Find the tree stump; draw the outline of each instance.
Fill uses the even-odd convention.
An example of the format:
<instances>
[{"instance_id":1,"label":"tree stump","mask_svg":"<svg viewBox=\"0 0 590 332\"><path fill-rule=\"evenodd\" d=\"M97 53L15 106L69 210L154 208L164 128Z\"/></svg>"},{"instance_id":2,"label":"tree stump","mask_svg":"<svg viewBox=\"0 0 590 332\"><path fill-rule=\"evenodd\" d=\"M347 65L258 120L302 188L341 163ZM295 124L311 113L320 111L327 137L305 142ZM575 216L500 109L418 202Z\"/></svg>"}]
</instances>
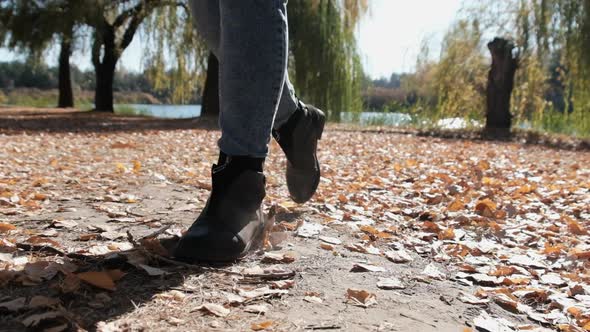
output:
<instances>
[{"instance_id":1,"label":"tree stump","mask_svg":"<svg viewBox=\"0 0 590 332\"><path fill-rule=\"evenodd\" d=\"M487 134L500 135L505 135L509 134L511 126L510 100L514 84L514 80L515 72L518 66L519 56L512 53L515 47L512 42L502 38L496 38L487 45L492 57L492 64L488 75L487 92L486 125L485 130Z\"/></svg>"}]
</instances>

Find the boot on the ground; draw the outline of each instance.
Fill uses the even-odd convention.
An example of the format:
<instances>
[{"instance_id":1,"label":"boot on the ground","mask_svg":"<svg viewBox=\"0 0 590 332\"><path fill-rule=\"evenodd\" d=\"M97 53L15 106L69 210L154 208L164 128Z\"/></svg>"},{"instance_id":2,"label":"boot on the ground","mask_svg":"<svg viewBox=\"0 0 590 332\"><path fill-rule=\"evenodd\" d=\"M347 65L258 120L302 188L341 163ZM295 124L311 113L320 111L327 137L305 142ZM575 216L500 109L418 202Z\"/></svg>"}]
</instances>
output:
<instances>
[{"instance_id":1,"label":"boot on the ground","mask_svg":"<svg viewBox=\"0 0 590 332\"><path fill-rule=\"evenodd\" d=\"M237 157L227 156L221 153L218 164L212 167L212 190L208 202L198 218L180 240L174 252L174 256L179 259L191 261L233 261L246 255L263 232L264 224L261 205L265 195L265 177L263 173L264 158Z\"/></svg>"},{"instance_id":2,"label":"boot on the ground","mask_svg":"<svg viewBox=\"0 0 590 332\"><path fill-rule=\"evenodd\" d=\"M321 138L325 122L325 116L323 112L313 106L304 104L299 101L299 107L286 123L277 130L273 130L273 136L278 142L285 154L287 159L286 179L290 195L293 200L298 203L305 203L313 196L318 186L320 179L320 168L317 156L317 143Z\"/></svg>"}]
</instances>

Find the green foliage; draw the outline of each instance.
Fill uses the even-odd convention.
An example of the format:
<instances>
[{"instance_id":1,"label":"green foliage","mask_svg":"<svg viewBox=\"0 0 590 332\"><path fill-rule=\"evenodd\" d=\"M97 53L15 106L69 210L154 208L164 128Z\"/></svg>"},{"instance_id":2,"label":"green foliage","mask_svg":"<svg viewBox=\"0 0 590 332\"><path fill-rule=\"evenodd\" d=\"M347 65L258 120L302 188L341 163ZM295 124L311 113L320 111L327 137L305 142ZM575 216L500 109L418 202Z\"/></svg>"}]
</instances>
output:
<instances>
[{"instance_id":1,"label":"green foliage","mask_svg":"<svg viewBox=\"0 0 590 332\"><path fill-rule=\"evenodd\" d=\"M74 39L73 31L79 29L85 21L87 16L93 9L90 0L78 0L74 1L60 0L34 1L24 0L4 0L0 5L0 44L4 43L12 49L18 49L35 57L40 57L43 50L50 46L55 37Z\"/></svg>"},{"instance_id":2,"label":"green foliage","mask_svg":"<svg viewBox=\"0 0 590 332\"><path fill-rule=\"evenodd\" d=\"M294 73L294 84L303 99L315 104L328 112L329 119L338 120L341 112L349 112L360 111L362 106L360 95L360 88L363 77L362 68L358 54L354 32L354 27L360 17L367 9L366 1L306 0L290 1L288 7L289 12L290 46L292 54L291 68Z\"/></svg>"},{"instance_id":3,"label":"green foliage","mask_svg":"<svg viewBox=\"0 0 590 332\"><path fill-rule=\"evenodd\" d=\"M208 51L194 29L187 2L182 6L164 6L156 8L153 14L148 17L142 27L144 39L144 61L147 78L154 88L155 92L159 94L168 94L170 103L181 104L194 99L203 86L205 76L206 62Z\"/></svg>"},{"instance_id":4,"label":"green foliage","mask_svg":"<svg viewBox=\"0 0 590 332\"><path fill-rule=\"evenodd\" d=\"M450 30L444 38L441 59L435 67L433 81L438 97L438 108L441 116L448 117L455 117L482 118L485 110L485 96L486 74L489 66L482 52L482 34L477 20L469 21L461 20Z\"/></svg>"},{"instance_id":5,"label":"green foliage","mask_svg":"<svg viewBox=\"0 0 590 332\"><path fill-rule=\"evenodd\" d=\"M115 105L115 110L114 110L116 114L127 116L150 116L150 113L145 109L140 107L136 107L129 105Z\"/></svg>"}]
</instances>

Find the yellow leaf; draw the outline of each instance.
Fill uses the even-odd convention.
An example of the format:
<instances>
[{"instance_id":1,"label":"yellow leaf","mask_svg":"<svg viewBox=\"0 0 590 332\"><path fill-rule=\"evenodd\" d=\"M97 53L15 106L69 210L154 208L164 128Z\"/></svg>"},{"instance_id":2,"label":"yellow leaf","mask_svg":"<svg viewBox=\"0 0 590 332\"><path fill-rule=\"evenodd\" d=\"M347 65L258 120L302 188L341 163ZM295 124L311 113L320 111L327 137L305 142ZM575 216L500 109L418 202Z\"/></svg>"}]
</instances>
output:
<instances>
[{"instance_id":1,"label":"yellow leaf","mask_svg":"<svg viewBox=\"0 0 590 332\"><path fill-rule=\"evenodd\" d=\"M125 164L119 163L115 163L116 171L120 173L125 173L127 170L125 166L123 165Z\"/></svg>"},{"instance_id":2,"label":"yellow leaf","mask_svg":"<svg viewBox=\"0 0 590 332\"><path fill-rule=\"evenodd\" d=\"M448 228L443 231L439 232L438 236L439 240L452 240L455 238L455 234L454 229L450 228Z\"/></svg>"},{"instance_id":3,"label":"yellow leaf","mask_svg":"<svg viewBox=\"0 0 590 332\"><path fill-rule=\"evenodd\" d=\"M340 194L338 197L339 202L344 204L348 202L348 199L344 194Z\"/></svg>"},{"instance_id":4,"label":"yellow leaf","mask_svg":"<svg viewBox=\"0 0 590 332\"><path fill-rule=\"evenodd\" d=\"M567 310L568 313L572 316L577 319L582 313L582 310L580 308L574 307L569 307Z\"/></svg>"},{"instance_id":5,"label":"yellow leaf","mask_svg":"<svg viewBox=\"0 0 590 332\"><path fill-rule=\"evenodd\" d=\"M269 328L274 324L273 321L263 321L265 322L256 323L252 323L251 325L251 329L254 331L258 331L265 330Z\"/></svg>"},{"instance_id":6,"label":"yellow leaf","mask_svg":"<svg viewBox=\"0 0 590 332\"><path fill-rule=\"evenodd\" d=\"M515 274L517 270L514 267L510 266L502 266L496 269L496 270L489 273L490 276L499 276L497 277L503 276L501 277L509 276Z\"/></svg>"},{"instance_id":7,"label":"yellow leaf","mask_svg":"<svg viewBox=\"0 0 590 332\"><path fill-rule=\"evenodd\" d=\"M142 166L141 162L137 160L134 160L133 163L133 172L137 173L141 171Z\"/></svg>"},{"instance_id":8,"label":"yellow leaf","mask_svg":"<svg viewBox=\"0 0 590 332\"><path fill-rule=\"evenodd\" d=\"M371 226L367 225L364 225L360 227L360 230L366 233L374 235L378 234L380 232L377 229Z\"/></svg>"},{"instance_id":9,"label":"yellow leaf","mask_svg":"<svg viewBox=\"0 0 590 332\"><path fill-rule=\"evenodd\" d=\"M447 208L449 212L455 212L459 211L465 207L465 202L461 199L456 199L452 202L451 202Z\"/></svg>"},{"instance_id":10,"label":"yellow leaf","mask_svg":"<svg viewBox=\"0 0 590 332\"><path fill-rule=\"evenodd\" d=\"M115 284L111 276L108 272L104 271L91 271L89 272L84 272L76 274L78 278L87 283L96 287L101 288L106 290L115 291Z\"/></svg>"},{"instance_id":11,"label":"yellow leaf","mask_svg":"<svg viewBox=\"0 0 590 332\"><path fill-rule=\"evenodd\" d=\"M572 218L567 217L568 228L569 232L575 235L585 235L589 232L581 225L576 220L570 219Z\"/></svg>"}]
</instances>

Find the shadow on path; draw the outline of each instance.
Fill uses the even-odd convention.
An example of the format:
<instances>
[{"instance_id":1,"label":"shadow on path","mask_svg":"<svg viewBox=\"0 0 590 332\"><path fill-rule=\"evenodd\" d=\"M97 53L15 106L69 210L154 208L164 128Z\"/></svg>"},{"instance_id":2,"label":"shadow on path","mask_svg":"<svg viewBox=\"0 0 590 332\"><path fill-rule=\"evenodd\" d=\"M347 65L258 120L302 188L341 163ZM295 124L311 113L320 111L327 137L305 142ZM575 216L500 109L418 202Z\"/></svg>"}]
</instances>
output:
<instances>
[{"instance_id":1,"label":"shadow on path","mask_svg":"<svg viewBox=\"0 0 590 332\"><path fill-rule=\"evenodd\" d=\"M137 249L115 252L103 255L66 254L56 262L55 256L61 256L60 251L43 247L40 251L37 245L35 249L18 251L17 257L29 257L30 261L24 266L24 270L0 270L0 304L21 299L26 304L19 309L9 309L0 305L0 331L25 331L24 322L32 316L54 312L59 312L58 317L47 317L28 330L38 331L63 325L68 325L64 330L56 329L56 331L84 330L95 331L99 322L108 322L137 310L142 310L142 305L153 300L154 296L174 289L184 292L191 292L183 288L185 279L203 274L207 269L227 267L227 264L213 267L192 265L190 269L180 263L174 265L171 261L151 260L145 263L157 269L161 268L168 273L158 276L152 276L130 263L130 257L137 257L138 253ZM67 291L68 275L72 277L81 272L96 271L114 271L123 277L115 282L116 288L112 290L101 289L83 282L73 291ZM37 296L43 296L58 302L48 305L35 306L32 299ZM78 268L72 273L62 271L72 265ZM40 276L39 280L32 282L31 275ZM148 315L164 315L164 313L155 312ZM56 266L60 266L57 273Z\"/></svg>"},{"instance_id":2,"label":"shadow on path","mask_svg":"<svg viewBox=\"0 0 590 332\"><path fill-rule=\"evenodd\" d=\"M58 133L81 132L137 132L149 130L177 130L194 129L217 130L217 119L208 117L183 119L165 119L141 116L126 116L102 112L87 112L71 109L13 108L0 108L0 133L7 134L17 134L25 132L41 132Z\"/></svg>"}]
</instances>

